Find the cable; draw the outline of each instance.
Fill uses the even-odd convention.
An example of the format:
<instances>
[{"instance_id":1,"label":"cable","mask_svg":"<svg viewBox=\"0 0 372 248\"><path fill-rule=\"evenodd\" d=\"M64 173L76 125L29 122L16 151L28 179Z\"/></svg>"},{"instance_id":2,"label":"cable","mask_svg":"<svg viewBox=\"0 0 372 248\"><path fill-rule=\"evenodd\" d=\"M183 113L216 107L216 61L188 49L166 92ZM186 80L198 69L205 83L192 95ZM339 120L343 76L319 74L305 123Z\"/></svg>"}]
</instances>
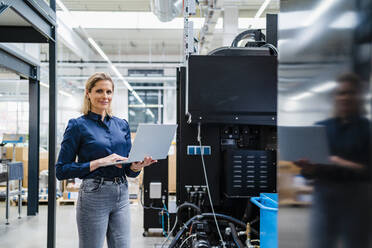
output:
<instances>
[{"instance_id":1,"label":"cable","mask_svg":"<svg viewBox=\"0 0 372 248\"><path fill-rule=\"evenodd\" d=\"M142 202L143 194L142 189L143 191L143 187L142 186L144 185L141 185L140 188L140 202L141 206L145 209L149 209L160 210L160 211L165 210L167 212L168 212L167 210L163 208L153 207L151 203L150 206L144 206L144 203Z\"/></svg>"},{"instance_id":2,"label":"cable","mask_svg":"<svg viewBox=\"0 0 372 248\"><path fill-rule=\"evenodd\" d=\"M163 248L166 243L169 239L175 228L178 220L178 216L176 215L175 223L174 224L171 230L168 234L168 235L161 245L161 248Z\"/></svg>"},{"instance_id":3,"label":"cable","mask_svg":"<svg viewBox=\"0 0 372 248\"><path fill-rule=\"evenodd\" d=\"M168 237L169 233L169 222L170 216L169 218L169 213L164 202L163 203L163 208L164 210L163 212L162 210L162 223L163 235L166 237ZM166 232L164 224L164 212L165 210L166 215L167 215L168 225L168 233Z\"/></svg>"},{"instance_id":4,"label":"cable","mask_svg":"<svg viewBox=\"0 0 372 248\"><path fill-rule=\"evenodd\" d=\"M193 221L197 220L201 220L207 218L214 219L214 217L218 217L217 218L225 221L230 222L242 227L242 228L246 228L246 223L243 222L233 217L222 214L204 213L200 215L197 215L188 220L178 232L175 236L168 248L175 248L177 242L184 233L188 228L189 225L193 223Z\"/></svg>"},{"instance_id":5,"label":"cable","mask_svg":"<svg viewBox=\"0 0 372 248\"><path fill-rule=\"evenodd\" d=\"M173 232L178 222L178 216L179 212L185 208L193 208L196 212L197 215L200 215L201 213L201 209L197 206L194 204L186 202L184 202L184 203L177 207L176 212L176 217L175 222L170 232L168 232L168 236L166 238L163 242L161 246L161 248L163 248L166 242L169 240L170 236ZM168 226L169 228L169 225Z\"/></svg>"},{"instance_id":6,"label":"cable","mask_svg":"<svg viewBox=\"0 0 372 248\"><path fill-rule=\"evenodd\" d=\"M231 231L232 236L234 241L238 247L239 248L243 248L244 246L244 245L239 238L234 224L233 223L229 223L229 224Z\"/></svg>"},{"instance_id":7,"label":"cable","mask_svg":"<svg viewBox=\"0 0 372 248\"><path fill-rule=\"evenodd\" d=\"M203 153L201 139L201 124L199 121L198 126L198 135L197 139L199 143L200 148L200 152L203 166L204 175L206 183L208 196L210 203L210 204L214 218L217 229L220 239L220 240L222 243L223 248L226 248L221 232L219 227L214 209L210 192L209 184L207 175L206 170L206 168Z\"/></svg>"},{"instance_id":8,"label":"cable","mask_svg":"<svg viewBox=\"0 0 372 248\"><path fill-rule=\"evenodd\" d=\"M182 248L182 247L187 240L191 238L196 236L196 234L192 234L194 235L191 235L188 237L181 243L180 248Z\"/></svg>"},{"instance_id":9,"label":"cable","mask_svg":"<svg viewBox=\"0 0 372 248\"><path fill-rule=\"evenodd\" d=\"M166 237L168 237L168 236L165 231L164 222L164 211L162 211L162 215L161 220L163 235Z\"/></svg>"},{"instance_id":10,"label":"cable","mask_svg":"<svg viewBox=\"0 0 372 248\"><path fill-rule=\"evenodd\" d=\"M278 54L278 51L276 47L273 45L269 43L264 44L262 47L266 47L272 50L275 56L279 55Z\"/></svg>"}]
</instances>

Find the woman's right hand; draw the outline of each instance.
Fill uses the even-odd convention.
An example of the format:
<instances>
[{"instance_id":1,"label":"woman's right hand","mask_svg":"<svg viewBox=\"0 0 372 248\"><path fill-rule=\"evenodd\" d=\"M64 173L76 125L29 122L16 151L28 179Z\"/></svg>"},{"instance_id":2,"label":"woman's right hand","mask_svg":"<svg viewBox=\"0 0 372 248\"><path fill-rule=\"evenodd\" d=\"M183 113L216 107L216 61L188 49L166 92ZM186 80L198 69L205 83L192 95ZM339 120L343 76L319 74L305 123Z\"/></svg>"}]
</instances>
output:
<instances>
[{"instance_id":1,"label":"woman's right hand","mask_svg":"<svg viewBox=\"0 0 372 248\"><path fill-rule=\"evenodd\" d=\"M128 158L120 156L120 155L114 153L110 155L103 158L98 159L90 162L90 171L93 171L101 167L105 167L108 166L113 163L119 161L124 161L128 159ZM115 165L116 167L121 168L122 168L122 165L118 164L120 165Z\"/></svg>"}]
</instances>

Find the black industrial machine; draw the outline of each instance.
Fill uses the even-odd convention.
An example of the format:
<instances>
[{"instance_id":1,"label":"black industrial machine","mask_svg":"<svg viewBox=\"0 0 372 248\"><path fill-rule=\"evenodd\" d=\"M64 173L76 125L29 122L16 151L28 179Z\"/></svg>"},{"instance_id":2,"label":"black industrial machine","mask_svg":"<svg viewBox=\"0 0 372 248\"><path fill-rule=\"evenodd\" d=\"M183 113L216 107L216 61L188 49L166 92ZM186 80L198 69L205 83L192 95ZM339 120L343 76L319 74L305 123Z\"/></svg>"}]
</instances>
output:
<instances>
[{"instance_id":1,"label":"black industrial machine","mask_svg":"<svg viewBox=\"0 0 372 248\"><path fill-rule=\"evenodd\" d=\"M149 236L149 228L161 228L165 236L170 222L170 216L169 212L167 208L168 204L168 159L163 159L165 160L160 160L155 164L151 166L144 168L143 180L141 188L141 195L140 200L143 207L144 215L143 222L144 231L143 236Z\"/></svg>"},{"instance_id":2,"label":"black industrial machine","mask_svg":"<svg viewBox=\"0 0 372 248\"><path fill-rule=\"evenodd\" d=\"M178 124L177 137L177 214L179 230L169 247L257 247L252 240L258 238L259 227L258 220L259 210L250 203L250 197L257 196L261 193L276 193L277 97L277 54L275 46L262 41L262 33L256 30L244 33L257 38L247 43L247 47L235 47L218 49L206 56L192 55L189 59L188 67L182 67L177 70L178 109L177 120Z\"/></svg>"}]
</instances>

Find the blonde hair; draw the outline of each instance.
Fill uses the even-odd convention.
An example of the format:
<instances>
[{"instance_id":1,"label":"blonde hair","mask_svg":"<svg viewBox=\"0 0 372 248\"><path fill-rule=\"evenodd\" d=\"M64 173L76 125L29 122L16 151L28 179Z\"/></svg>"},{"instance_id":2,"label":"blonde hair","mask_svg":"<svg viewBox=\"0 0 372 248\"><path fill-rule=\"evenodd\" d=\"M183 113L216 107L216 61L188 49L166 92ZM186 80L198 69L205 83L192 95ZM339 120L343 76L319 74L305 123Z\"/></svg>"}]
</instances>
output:
<instances>
[{"instance_id":1,"label":"blonde hair","mask_svg":"<svg viewBox=\"0 0 372 248\"><path fill-rule=\"evenodd\" d=\"M92 88L95 87L96 83L99 81L103 80L107 80L111 82L112 86L112 90L114 91L114 84L112 79L109 74L108 74L104 72L97 72L90 76L86 82L85 86L84 99L82 110L83 115L87 115L90 110L91 112L91 102L89 98L87 93L90 92L91 92ZM112 112L111 103L106 112L107 115L112 116Z\"/></svg>"}]
</instances>

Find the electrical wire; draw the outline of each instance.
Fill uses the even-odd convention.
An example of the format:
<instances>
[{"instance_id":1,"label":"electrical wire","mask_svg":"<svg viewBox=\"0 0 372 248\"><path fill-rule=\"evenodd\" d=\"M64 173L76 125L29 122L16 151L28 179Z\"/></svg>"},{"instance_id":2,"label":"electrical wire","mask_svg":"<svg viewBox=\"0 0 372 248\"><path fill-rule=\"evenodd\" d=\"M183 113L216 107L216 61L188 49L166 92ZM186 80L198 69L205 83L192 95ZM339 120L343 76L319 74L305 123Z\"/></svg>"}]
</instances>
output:
<instances>
[{"instance_id":1,"label":"electrical wire","mask_svg":"<svg viewBox=\"0 0 372 248\"><path fill-rule=\"evenodd\" d=\"M161 248L163 248L166 243L169 239L175 228L178 220L178 216L176 215L175 223L174 224L170 232L168 232L168 235L161 245Z\"/></svg>"},{"instance_id":2,"label":"electrical wire","mask_svg":"<svg viewBox=\"0 0 372 248\"><path fill-rule=\"evenodd\" d=\"M166 237L168 237L168 236L165 231L164 222L164 211L162 211L162 215L161 220L163 235Z\"/></svg>"},{"instance_id":3,"label":"electrical wire","mask_svg":"<svg viewBox=\"0 0 372 248\"><path fill-rule=\"evenodd\" d=\"M203 166L204 175L206 183L208 196L210 204L215 222L217 229L223 248L226 248L221 232L219 227L214 208L210 192L209 184L207 175L206 170L206 168L203 153L201 139L201 124L199 121L198 126L198 135L197 139L199 143L200 148L200 152Z\"/></svg>"},{"instance_id":4,"label":"electrical wire","mask_svg":"<svg viewBox=\"0 0 372 248\"><path fill-rule=\"evenodd\" d=\"M210 219L214 219L214 217L216 217L222 221L225 221L233 223L243 228L246 228L246 223L243 222L233 217L222 214L204 213L203 214L197 215L188 220L178 232L173 239L170 245L169 244L169 248L175 248L177 243L180 238L194 221L197 220Z\"/></svg>"},{"instance_id":5,"label":"electrical wire","mask_svg":"<svg viewBox=\"0 0 372 248\"><path fill-rule=\"evenodd\" d=\"M168 237L169 233L169 221L170 217L169 218L169 213L164 202L163 203L163 207L164 211L162 211L162 223L163 235L166 237ZM166 232L164 224L164 212L166 213L168 222L168 230L167 230L168 232Z\"/></svg>"},{"instance_id":6,"label":"electrical wire","mask_svg":"<svg viewBox=\"0 0 372 248\"><path fill-rule=\"evenodd\" d=\"M192 234L194 235L191 235L188 237L181 243L180 248L182 248L182 247L186 242L187 240L191 238L196 236L196 234Z\"/></svg>"},{"instance_id":7,"label":"electrical wire","mask_svg":"<svg viewBox=\"0 0 372 248\"><path fill-rule=\"evenodd\" d=\"M200 215L201 213L201 209L197 206L194 204L186 202L184 202L184 203L177 207L176 212L176 218L173 226L171 230L171 231L168 232L168 237L166 237L166 238L161 245L161 248L163 248L166 243L170 238L171 235L176 227L176 226L178 222L178 212L187 207L188 208L193 208L196 212L197 215ZM169 225L168 226L169 228Z\"/></svg>"},{"instance_id":8,"label":"electrical wire","mask_svg":"<svg viewBox=\"0 0 372 248\"><path fill-rule=\"evenodd\" d=\"M149 209L160 210L160 211L165 210L167 213L168 211L166 209L157 207L153 207L151 203L150 206L145 206L143 202L142 203L143 193L142 191L143 189L142 185L140 188L140 202L141 206L145 209Z\"/></svg>"},{"instance_id":9,"label":"electrical wire","mask_svg":"<svg viewBox=\"0 0 372 248\"><path fill-rule=\"evenodd\" d=\"M269 43L267 43L262 46L262 47L266 47L271 49L276 57L278 55L278 51L276 47L273 45Z\"/></svg>"}]
</instances>

